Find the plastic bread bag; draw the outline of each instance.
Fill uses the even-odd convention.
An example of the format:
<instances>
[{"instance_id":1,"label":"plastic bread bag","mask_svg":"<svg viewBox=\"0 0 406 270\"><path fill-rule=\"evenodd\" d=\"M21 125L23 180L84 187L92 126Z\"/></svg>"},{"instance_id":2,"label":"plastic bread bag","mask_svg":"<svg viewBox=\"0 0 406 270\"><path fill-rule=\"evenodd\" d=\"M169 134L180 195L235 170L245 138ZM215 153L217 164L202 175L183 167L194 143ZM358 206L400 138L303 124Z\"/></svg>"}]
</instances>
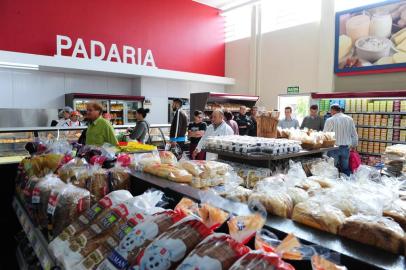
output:
<instances>
[{"instance_id":1,"label":"plastic bread bag","mask_svg":"<svg viewBox=\"0 0 406 270\"><path fill-rule=\"evenodd\" d=\"M286 176L287 180L285 180L293 185L303 180L306 180L307 178L305 171L304 171L301 163L299 162L294 162L290 160L289 163L289 169Z\"/></svg>"},{"instance_id":2,"label":"plastic bread bag","mask_svg":"<svg viewBox=\"0 0 406 270\"><path fill-rule=\"evenodd\" d=\"M136 260L136 265L141 269L162 269L160 270L176 269L176 266L203 240L213 232L208 228L196 217L189 216L176 223L150 243L140 254Z\"/></svg>"},{"instance_id":3,"label":"plastic bread bag","mask_svg":"<svg viewBox=\"0 0 406 270\"><path fill-rule=\"evenodd\" d=\"M324 177L330 179L337 179L339 175L338 170L334 165L334 159L330 158L329 157L327 161L321 161L314 164L313 163L310 169L312 174L311 175Z\"/></svg>"},{"instance_id":4,"label":"plastic bread bag","mask_svg":"<svg viewBox=\"0 0 406 270\"><path fill-rule=\"evenodd\" d=\"M251 251L245 255L237 261L231 266L230 270L266 270L270 269L275 270L294 270L295 268L291 265L283 261L277 254L265 252L260 250Z\"/></svg>"},{"instance_id":5,"label":"plastic bread bag","mask_svg":"<svg viewBox=\"0 0 406 270\"><path fill-rule=\"evenodd\" d=\"M26 209L32 217L33 213L33 208L32 197L34 190L36 186L39 182L44 180L44 178L39 178L35 176L32 176L31 178L30 176L26 183L22 192L24 201L24 204Z\"/></svg>"},{"instance_id":6,"label":"plastic bread bag","mask_svg":"<svg viewBox=\"0 0 406 270\"><path fill-rule=\"evenodd\" d=\"M56 187L63 188L66 184L55 175L50 174L50 175L45 176L43 180L38 182L32 192L32 203L34 210L34 216L36 221L42 228L46 228L48 223L47 211L48 205L48 201L52 190L58 188Z\"/></svg>"},{"instance_id":7,"label":"plastic bread bag","mask_svg":"<svg viewBox=\"0 0 406 270\"><path fill-rule=\"evenodd\" d=\"M96 249L100 241L104 240L112 230L116 224L121 224L127 221L127 218L137 214L146 215L151 215L155 213L163 211L163 209L155 206L162 200L163 193L159 191L148 191L141 195L131 198L111 209L105 214L100 216L84 231L69 240L69 248L64 250L64 254L60 258L66 268L70 267L81 261L95 249Z\"/></svg>"},{"instance_id":8,"label":"plastic bread bag","mask_svg":"<svg viewBox=\"0 0 406 270\"><path fill-rule=\"evenodd\" d=\"M142 153L134 154L132 159L135 165L134 168L135 166L136 171L143 171L145 166L156 164L161 164L161 160L158 151L153 151L149 153Z\"/></svg>"},{"instance_id":9,"label":"plastic bread bag","mask_svg":"<svg viewBox=\"0 0 406 270\"><path fill-rule=\"evenodd\" d=\"M96 269L108 269L112 270L121 269L125 269L137 263L136 258L140 256L143 249L159 235L163 233L187 215L194 211L193 208L198 206L197 204L188 199L184 198L177 204L174 211L168 210L154 215L137 224L127 232L123 234L121 241L111 251L103 261ZM91 256L92 254L88 256L89 260L100 256ZM106 241L110 243L117 241Z\"/></svg>"},{"instance_id":10,"label":"plastic bread bag","mask_svg":"<svg viewBox=\"0 0 406 270\"><path fill-rule=\"evenodd\" d=\"M176 156L170 151L159 151L159 156L162 164L166 164L175 165L178 163Z\"/></svg>"},{"instance_id":11,"label":"plastic bread bag","mask_svg":"<svg viewBox=\"0 0 406 270\"><path fill-rule=\"evenodd\" d=\"M233 239L230 235L217 233L209 236L199 244L196 247L182 262L176 269L178 270L199 269L229 269L233 264L237 260L249 252L251 250L242 244Z\"/></svg>"},{"instance_id":12,"label":"plastic bread bag","mask_svg":"<svg viewBox=\"0 0 406 270\"><path fill-rule=\"evenodd\" d=\"M130 178L129 170L127 167L119 166L121 165L116 165L116 166L108 170L108 184L109 188L107 188L111 191L118 190L129 190L131 185Z\"/></svg>"},{"instance_id":13,"label":"plastic bread bag","mask_svg":"<svg viewBox=\"0 0 406 270\"><path fill-rule=\"evenodd\" d=\"M267 214L265 208L257 201L250 201L249 208L252 214L244 216L233 216L227 221L230 236L238 242L244 244L248 243L253 236L260 230L261 230L264 225L266 221Z\"/></svg>"},{"instance_id":14,"label":"plastic bread bag","mask_svg":"<svg viewBox=\"0 0 406 270\"><path fill-rule=\"evenodd\" d=\"M89 182L88 180L86 188L90 191L92 200L92 204L98 201L102 198L107 194L109 193L108 172L108 171L102 168L98 165L93 165L95 166L90 167L90 171L91 175Z\"/></svg>"},{"instance_id":15,"label":"plastic bread bag","mask_svg":"<svg viewBox=\"0 0 406 270\"><path fill-rule=\"evenodd\" d=\"M406 201L404 200L399 199L394 201L389 205L384 208L383 215L391 218L395 221L401 226L403 230L406 230Z\"/></svg>"},{"instance_id":16,"label":"plastic bread bag","mask_svg":"<svg viewBox=\"0 0 406 270\"><path fill-rule=\"evenodd\" d=\"M318 255L314 255L311 259L312 270L346 270L348 269L344 266L340 266L323 257L323 256Z\"/></svg>"},{"instance_id":17,"label":"plastic bread bag","mask_svg":"<svg viewBox=\"0 0 406 270\"><path fill-rule=\"evenodd\" d=\"M48 248L51 254L55 257L59 257L64 249L68 247L68 241L77 234L79 234L89 226L98 217L107 213L111 208L116 206L121 203L133 197L130 192L125 190L120 190L118 191L114 191L108 194L84 212L75 220L68 226L62 231L63 232L50 243Z\"/></svg>"},{"instance_id":18,"label":"plastic bread bag","mask_svg":"<svg viewBox=\"0 0 406 270\"><path fill-rule=\"evenodd\" d=\"M70 154L72 153L72 145L67 141L63 140L59 140L57 141L51 142L47 144L47 149L46 153L59 154L61 155Z\"/></svg>"},{"instance_id":19,"label":"plastic bread bag","mask_svg":"<svg viewBox=\"0 0 406 270\"><path fill-rule=\"evenodd\" d=\"M355 215L346 219L339 231L339 235L362 243L367 245L371 245L386 250L395 254L400 254L402 250L405 234L402 228L394 221L391 218L362 215Z\"/></svg>"},{"instance_id":20,"label":"plastic bread bag","mask_svg":"<svg viewBox=\"0 0 406 270\"><path fill-rule=\"evenodd\" d=\"M309 197L308 193L304 190L300 188L294 187L288 187L287 189L287 193L292 200L293 204L294 205L295 205L301 202L306 201Z\"/></svg>"},{"instance_id":21,"label":"plastic bread bag","mask_svg":"<svg viewBox=\"0 0 406 270\"><path fill-rule=\"evenodd\" d=\"M62 180L66 183L68 183L74 175L74 172L76 168L80 168L88 164L86 160L85 159L77 158L73 158L73 159L61 166L58 170L58 174L61 179Z\"/></svg>"}]
</instances>

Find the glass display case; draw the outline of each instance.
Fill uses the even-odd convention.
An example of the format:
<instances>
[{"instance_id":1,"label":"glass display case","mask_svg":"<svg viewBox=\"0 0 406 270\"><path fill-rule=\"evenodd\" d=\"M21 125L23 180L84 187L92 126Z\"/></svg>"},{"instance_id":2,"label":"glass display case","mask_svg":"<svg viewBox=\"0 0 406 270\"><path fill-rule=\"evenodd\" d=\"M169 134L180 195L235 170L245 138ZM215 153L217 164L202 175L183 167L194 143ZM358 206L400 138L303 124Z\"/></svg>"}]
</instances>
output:
<instances>
[{"instance_id":1,"label":"glass display case","mask_svg":"<svg viewBox=\"0 0 406 270\"><path fill-rule=\"evenodd\" d=\"M0 128L0 157L26 156L29 153L24 149L27 142L43 141L66 140L70 142L76 142L85 128L87 127L84 126L80 127L36 127L4 128ZM166 124L158 125L151 125L150 128L151 143L155 145L159 148L164 148L167 141L169 141L169 135L170 125ZM135 126L133 125L115 125L114 128L116 135L120 133L126 133L127 129Z\"/></svg>"}]
</instances>

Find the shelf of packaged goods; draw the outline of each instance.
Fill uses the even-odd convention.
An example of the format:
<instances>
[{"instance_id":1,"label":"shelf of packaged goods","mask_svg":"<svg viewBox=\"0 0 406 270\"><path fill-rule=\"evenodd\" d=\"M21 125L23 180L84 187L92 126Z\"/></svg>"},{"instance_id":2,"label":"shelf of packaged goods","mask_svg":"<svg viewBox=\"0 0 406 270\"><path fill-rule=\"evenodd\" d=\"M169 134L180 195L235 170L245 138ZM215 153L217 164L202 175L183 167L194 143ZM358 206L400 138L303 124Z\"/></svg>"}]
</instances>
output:
<instances>
[{"instance_id":1,"label":"shelf of packaged goods","mask_svg":"<svg viewBox=\"0 0 406 270\"><path fill-rule=\"evenodd\" d=\"M361 152L363 151L357 153L360 153L358 154L365 155L380 156L383 154L371 152Z\"/></svg>"},{"instance_id":2,"label":"shelf of packaged goods","mask_svg":"<svg viewBox=\"0 0 406 270\"><path fill-rule=\"evenodd\" d=\"M292 158L309 155L321 153L337 149L337 147L331 147L329 148L323 148L312 150L300 150L299 152L295 152L281 155L271 155L263 153L255 153L245 154L237 153L229 151L225 151L216 149L212 149L210 148L204 149L204 151L224 156L232 157L240 159L261 160L279 160Z\"/></svg>"},{"instance_id":3,"label":"shelf of packaged goods","mask_svg":"<svg viewBox=\"0 0 406 270\"><path fill-rule=\"evenodd\" d=\"M386 143L399 144L406 144L406 141L397 141L385 140L369 139L359 138L359 141L363 141L376 142Z\"/></svg>"},{"instance_id":4,"label":"shelf of packaged goods","mask_svg":"<svg viewBox=\"0 0 406 270\"><path fill-rule=\"evenodd\" d=\"M265 225L265 228L275 233L281 238L285 237L287 234L292 233L296 236L303 242L307 244L314 244L319 245L341 254L341 263L351 269L403 269L406 262L403 256L392 254L374 247L370 246L332 234L305 226L285 218L269 216ZM181 184L173 182L149 174L138 172L132 173L133 186L138 187L143 186L149 188L152 186L156 188L161 189L166 193L172 192L181 196L186 196L192 199L199 201L212 192L197 189L185 184ZM213 206L218 207L230 213L238 215L246 215L250 213L248 206L242 203L231 201L217 196L211 198L210 202Z\"/></svg>"},{"instance_id":5,"label":"shelf of packaged goods","mask_svg":"<svg viewBox=\"0 0 406 270\"><path fill-rule=\"evenodd\" d=\"M361 125L356 125L356 127L365 128L371 128L386 129L393 129L406 130L406 127L398 127L390 126L392 127L386 126L377 126Z\"/></svg>"},{"instance_id":6,"label":"shelf of packaged goods","mask_svg":"<svg viewBox=\"0 0 406 270\"><path fill-rule=\"evenodd\" d=\"M52 269L56 265L51 256L48 252L48 244L40 230L34 225L18 198L14 197L12 204L17 217L38 259L41 265L44 270L48 270Z\"/></svg>"},{"instance_id":7,"label":"shelf of packaged goods","mask_svg":"<svg viewBox=\"0 0 406 270\"><path fill-rule=\"evenodd\" d=\"M346 110L345 114L379 114L396 115L406 115L406 112L347 112Z\"/></svg>"}]
</instances>

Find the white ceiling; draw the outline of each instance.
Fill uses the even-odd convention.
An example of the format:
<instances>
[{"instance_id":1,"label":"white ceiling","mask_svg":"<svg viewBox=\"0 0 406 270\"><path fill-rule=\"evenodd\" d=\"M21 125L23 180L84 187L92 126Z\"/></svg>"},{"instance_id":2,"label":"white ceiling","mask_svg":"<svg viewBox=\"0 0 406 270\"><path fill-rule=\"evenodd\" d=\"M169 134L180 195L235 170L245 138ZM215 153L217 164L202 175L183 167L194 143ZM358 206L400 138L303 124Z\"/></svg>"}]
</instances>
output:
<instances>
[{"instance_id":1,"label":"white ceiling","mask_svg":"<svg viewBox=\"0 0 406 270\"><path fill-rule=\"evenodd\" d=\"M198 2L202 4L217 8L221 10L229 9L230 8L249 2L251 2L251 0L194 0L192 1Z\"/></svg>"}]
</instances>

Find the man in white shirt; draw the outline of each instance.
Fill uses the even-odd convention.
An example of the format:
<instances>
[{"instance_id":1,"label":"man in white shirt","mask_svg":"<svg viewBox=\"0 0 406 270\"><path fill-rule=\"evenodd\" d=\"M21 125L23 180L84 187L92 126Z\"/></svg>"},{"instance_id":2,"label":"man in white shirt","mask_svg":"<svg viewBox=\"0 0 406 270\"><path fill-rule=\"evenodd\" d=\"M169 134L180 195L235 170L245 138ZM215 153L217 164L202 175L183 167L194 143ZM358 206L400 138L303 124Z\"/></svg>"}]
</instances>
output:
<instances>
[{"instance_id":1,"label":"man in white shirt","mask_svg":"<svg viewBox=\"0 0 406 270\"><path fill-rule=\"evenodd\" d=\"M337 104L333 104L331 107L331 117L326 120L323 132L335 132L336 143L339 147L339 149L327 152L327 155L334 158L336 167L343 173L349 176L351 172L349 166L349 158L350 148L357 146L358 142L358 137L354 122L352 118L342 113L340 106Z\"/></svg>"},{"instance_id":2,"label":"man in white shirt","mask_svg":"<svg viewBox=\"0 0 406 270\"><path fill-rule=\"evenodd\" d=\"M202 149L205 145L206 141L208 137L217 136L222 136L233 135L234 133L233 129L224 121L224 114L222 110L215 110L212 114L212 124L208 126L204 134L201 138L195 150L192 155L193 160L196 156Z\"/></svg>"}]
</instances>

